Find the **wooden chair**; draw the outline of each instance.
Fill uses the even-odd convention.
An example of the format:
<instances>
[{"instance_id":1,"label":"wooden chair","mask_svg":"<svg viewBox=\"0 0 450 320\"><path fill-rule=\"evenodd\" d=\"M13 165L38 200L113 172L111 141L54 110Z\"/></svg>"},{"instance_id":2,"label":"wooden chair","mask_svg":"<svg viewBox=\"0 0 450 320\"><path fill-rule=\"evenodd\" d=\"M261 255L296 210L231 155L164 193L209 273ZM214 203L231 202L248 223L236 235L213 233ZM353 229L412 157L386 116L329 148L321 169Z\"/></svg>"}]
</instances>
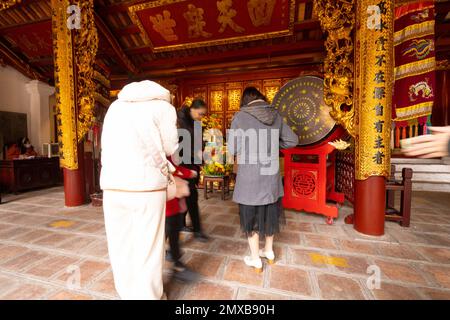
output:
<instances>
[{"instance_id":1,"label":"wooden chair","mask_svg":"<svg viewBox=\"0 0 450 320\"><path fill-rule=\"evenodd\" d=\"M391 164L391 177L386 186L386 208L385 219L388 221L392 221L399 222L401 226L406 227L410 226L411 209L412 191L412 184L413 170L410 168L403 168L402 173L402 181L395 180L395 166ZM400 203L400 210L395 209L395 194L396 190L401 192Z\"/></svg>"},{"instance_id":2,"label":"wooden chair","mask_svg":"<svg viewBox=\"0 0 450 320\"><path fill-rule=\"evenodd\" d=\"M214 189L214 182L218 182L219 186L219 190L220 188L222 192L222 200L225 200L228 195L230 194L230 176L224 175L226 176L219 176L215 177L211 176L204 176L203 178L204 190L204 198L208 200L208 193L213 193Z\"/></svg>"}]
</instances>

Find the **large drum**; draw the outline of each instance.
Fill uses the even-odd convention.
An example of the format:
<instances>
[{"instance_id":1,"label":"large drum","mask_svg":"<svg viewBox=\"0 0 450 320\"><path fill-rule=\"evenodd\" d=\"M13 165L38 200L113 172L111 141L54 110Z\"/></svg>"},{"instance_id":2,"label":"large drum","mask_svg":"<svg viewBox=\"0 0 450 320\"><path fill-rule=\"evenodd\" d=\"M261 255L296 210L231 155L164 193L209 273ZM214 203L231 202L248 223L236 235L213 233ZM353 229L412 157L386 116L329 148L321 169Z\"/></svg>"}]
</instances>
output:
<instances>
[{"instance_id":1,"label":"large drum","mask_svg":"<svg viewBox=\"0 0 450 320\"><path fill-rule=\"evenodd\" d=\"M336 205L326 203L331 200L337 203L344 203L344 195L335 191L335 148L328 143L343 136L344 130L335 123L329 112L329 107L325 105L323 97L324 87L322 78L313 76L303 76L289 82L283 86L274 99L273 104L282 116L285 123L293 129L299 137L299 145L295 148L283 150L284 158L284 181L285 195L283 199L283 206L287 208L321 214L327 216L327 223L331 224L338 215L338 209Z\"/></svg>"}]
</instances>

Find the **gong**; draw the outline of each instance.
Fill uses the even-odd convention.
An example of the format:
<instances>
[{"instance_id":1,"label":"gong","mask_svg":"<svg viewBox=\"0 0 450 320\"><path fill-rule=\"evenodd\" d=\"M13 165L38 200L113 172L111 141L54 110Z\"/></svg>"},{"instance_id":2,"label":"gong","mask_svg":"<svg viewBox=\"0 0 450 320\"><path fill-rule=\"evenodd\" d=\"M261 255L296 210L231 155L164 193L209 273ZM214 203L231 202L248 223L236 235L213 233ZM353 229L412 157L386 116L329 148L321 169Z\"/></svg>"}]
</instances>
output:
<instances>
[{"instance_id":1,"label":"gong","mask_svg":"<svg viewBox=\"0 0 450 320\"><path fill-rule=\"evenodd\" d=\"M331 109L324 103L324 88L323 79L313 76L302 76L286 83L280 90L275 97L272 104L278 110L284 121L299 137L299 145L308 145L317 143L323 139L332 132L336 125L329 113Z\"/></svg>"}]
</instances>

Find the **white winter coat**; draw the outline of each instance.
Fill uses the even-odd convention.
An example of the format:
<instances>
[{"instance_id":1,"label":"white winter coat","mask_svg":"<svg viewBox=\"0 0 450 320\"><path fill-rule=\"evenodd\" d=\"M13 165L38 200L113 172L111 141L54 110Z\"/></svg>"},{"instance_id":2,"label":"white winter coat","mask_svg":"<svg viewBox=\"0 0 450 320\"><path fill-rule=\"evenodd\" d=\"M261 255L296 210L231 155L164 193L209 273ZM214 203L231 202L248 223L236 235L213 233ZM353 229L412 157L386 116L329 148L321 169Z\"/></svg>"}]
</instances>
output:
<instances>
[{"instance_id":1,"label":"white winter coat","mask_svg":"<svg viewBox=\"0 0 450 320\"><path fill-rule=\"evenodd\" d=\"M176 123L177 118L175 109L170 103L170 92L155 82L149 81L130 83L119 93L118 98L109 108L105 117L104 122L101 142L102 146L101 161L102 165L100 183L102 190L143 191L161 190L167 187L167 178L161 171L154 159L155 148L164 160L178 149L178 137Z\"/></svg>"}]
</instances>

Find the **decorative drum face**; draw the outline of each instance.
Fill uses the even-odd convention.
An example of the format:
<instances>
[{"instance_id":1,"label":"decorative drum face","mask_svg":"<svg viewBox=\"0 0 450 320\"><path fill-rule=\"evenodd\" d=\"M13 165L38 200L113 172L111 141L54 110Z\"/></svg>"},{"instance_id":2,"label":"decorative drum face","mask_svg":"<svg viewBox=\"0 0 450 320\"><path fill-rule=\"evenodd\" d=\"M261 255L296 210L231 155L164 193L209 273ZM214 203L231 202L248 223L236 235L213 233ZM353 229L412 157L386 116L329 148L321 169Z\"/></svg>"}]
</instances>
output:
<instances>
[{"instance_id":1,"label":"decorative drum face","mask_svg":"<svg viewBox=\"0 0 450 320\"><path fill-rule=\"evenodd\" d=\"M275 97L272 104L280 113L285 123L287 123L299 137L299 145L308 145L316 143L320 141L324 138L335 128L336 124L330 114L330 108L325 104L323 96L324 88L323 79L313 76L303 76L290 81L283 86Z\"/></svg>"}]
</instances>

